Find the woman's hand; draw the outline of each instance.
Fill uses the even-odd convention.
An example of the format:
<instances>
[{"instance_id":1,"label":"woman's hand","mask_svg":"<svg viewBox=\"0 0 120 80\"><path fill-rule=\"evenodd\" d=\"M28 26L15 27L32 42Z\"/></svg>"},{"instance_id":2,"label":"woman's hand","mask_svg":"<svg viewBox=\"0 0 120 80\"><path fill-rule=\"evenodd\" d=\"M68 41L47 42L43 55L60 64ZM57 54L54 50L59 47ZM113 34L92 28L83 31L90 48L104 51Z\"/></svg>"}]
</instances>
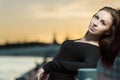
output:
<instances>
[{"instance_id":1,"label":"woman's hand","mask_svg":"<svg viewBox=\"0 0 120 80\"><path fill-rule=\"evenodd\" d=\"M40 68L35 76L35 80L45 80L47 78L47 74L45 72L43 68Z\"/></svg>"}]
</instances>

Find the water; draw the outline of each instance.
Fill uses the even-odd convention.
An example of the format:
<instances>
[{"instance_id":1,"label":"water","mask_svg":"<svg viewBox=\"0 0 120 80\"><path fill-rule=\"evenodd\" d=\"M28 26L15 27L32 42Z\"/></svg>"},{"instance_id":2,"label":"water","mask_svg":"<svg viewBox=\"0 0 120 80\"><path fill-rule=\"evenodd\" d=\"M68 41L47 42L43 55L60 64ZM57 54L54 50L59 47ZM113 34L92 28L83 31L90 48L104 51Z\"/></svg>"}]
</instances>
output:
<instances>
[{"instance_id":1,"label":"water","mask_svg":"<svg viewBox=\"0 0 120 80\"><path fill-rule=\"evenodd\" d=\"M35 68L36 64L37 63L41 64L43 61L43 57L33 57L19 56L0 56L0 80L16 80L14 79L21 76L25 74L23 73L25 73L34 68Z\"/></svg>"},{"instance_id":2,"label":"water","mask_svg":"<svg viewBox=\"0 0 120 80\"><path fill-rule=\"evenodd\" d=\"M16 80L14 79L20 77L32 69L36 67L36 63L37 63L41 64L43 61L44 60L43 57L48 57L47 60L48 61L52 60L52 56L53 58L56 54L60 46L56 45L53 45L49 46L34 46L26 47L10 48L1 48L0 51L0 55L3 55L1 56L0 57L0 80Z\"/></svg>"}]
</instances>

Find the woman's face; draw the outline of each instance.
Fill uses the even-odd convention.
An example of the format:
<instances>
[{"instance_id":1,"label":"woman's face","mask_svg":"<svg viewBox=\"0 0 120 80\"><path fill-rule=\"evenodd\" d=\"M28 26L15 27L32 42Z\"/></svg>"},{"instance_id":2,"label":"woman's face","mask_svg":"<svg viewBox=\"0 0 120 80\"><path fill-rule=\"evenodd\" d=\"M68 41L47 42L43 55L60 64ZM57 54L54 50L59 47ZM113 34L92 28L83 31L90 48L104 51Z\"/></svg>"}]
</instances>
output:
<instances>
[{"instance_id":1,"label":"woman's face","mask_svg":"<svg viewBox=\"0 0 120 80\"><path fill-rule=\"evenodd\" d=\"M102 10L100 11L94 15L90 23L88 31L92 34L97 35L101 35L107 32L110 28L112 24L112 17L110 13L104 10Z\"/></svg>"}]
</instances>

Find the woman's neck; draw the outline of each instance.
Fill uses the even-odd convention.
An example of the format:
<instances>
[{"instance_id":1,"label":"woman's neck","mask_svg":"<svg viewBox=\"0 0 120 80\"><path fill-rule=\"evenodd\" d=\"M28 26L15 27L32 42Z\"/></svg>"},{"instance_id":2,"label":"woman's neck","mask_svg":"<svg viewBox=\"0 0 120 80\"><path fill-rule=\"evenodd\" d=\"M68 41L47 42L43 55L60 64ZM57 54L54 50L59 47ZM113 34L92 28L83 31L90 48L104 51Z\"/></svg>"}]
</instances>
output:
<instances>
[{"instance_id":1,"label":"woman's neck","mask_svg":"<svg viewBox=\"0 0 120 80\"><path fill-rule=\"evenodd\" d=\"M89 43L94 45L99 46L99 38L101 37L94 35L93 35L88 32L87 32L85 36L81 39L81 41Z\"/></svg>"}]
</instances>

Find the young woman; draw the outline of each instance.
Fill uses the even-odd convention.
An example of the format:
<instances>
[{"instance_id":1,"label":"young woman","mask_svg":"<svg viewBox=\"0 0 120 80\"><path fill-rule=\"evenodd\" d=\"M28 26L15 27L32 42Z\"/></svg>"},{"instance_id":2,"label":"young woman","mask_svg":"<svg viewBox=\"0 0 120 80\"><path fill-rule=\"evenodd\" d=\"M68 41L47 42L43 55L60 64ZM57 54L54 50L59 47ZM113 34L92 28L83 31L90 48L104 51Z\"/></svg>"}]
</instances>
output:
<instances>
[{"instance_id":1,"label":"young woman","mask_svg":"<svg viewBox=\"0 0 120 80\"><path fill-rule=\"evenodd\" d=\"M49 62L44 65L38 71L35 78L38 80L44 80L49 72L49 75L50 73L48 80L75 80L75 76L77 73L78 68L96 68L98 59L99 59L100 55L100 51L101 49L102 57L102 61L104 65L110 65L114 62L109 63L108 60L112 60L111 61L115 58L113 58L109 56L113 55L114 50L117 54L119 45L118 42L119 40L118 35L119 35L118 31L120 27L120 21L118 12L114 9L110 7L104 7L98 11L92 18L89 25L88 30L85 36L81 39L73 40L69 40L62 43L64 44L62 44L58 54L54 59L54 60ZM110 51L108 50L113 51L108 54L106 54ZM110 58L111 59L106 59L106 58Z\"/></svg>"}]
</instances>

